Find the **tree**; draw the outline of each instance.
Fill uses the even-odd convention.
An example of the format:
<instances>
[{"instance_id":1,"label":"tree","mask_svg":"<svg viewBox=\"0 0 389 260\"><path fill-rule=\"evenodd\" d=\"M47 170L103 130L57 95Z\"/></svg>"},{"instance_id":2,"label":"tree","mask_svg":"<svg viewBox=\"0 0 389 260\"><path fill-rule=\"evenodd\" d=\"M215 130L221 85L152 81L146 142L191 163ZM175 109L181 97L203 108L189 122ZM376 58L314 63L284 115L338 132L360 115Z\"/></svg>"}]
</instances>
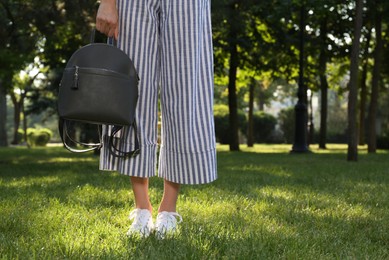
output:
<instances>
[{"instance_id":1,"label":"tree","mask_svg":"<svg viewBox=\"0 0 389 260\"><path fill-rule=\"evenodd\" d=\"M254 106L254 97L255 81L256 80L252 79L249 86L249 104L248 121L248 125L247 142L247 146L249 147L253 147L254 143L254 124L253 120Z\"/></svg>"},{"instance_id":2,"label":"tree","mask_svg":"<svg viewBox=\"0 0 389 260\"><path fill-rule=\"evenodd\" d=\"M358 75L358 66L360 42L362 23L363 0L357 0L356 3L354 23L354 35L351 53L350 68L349 96L348 107L348 146L347 161L358 161L358 153L357 146L358 142L357 135L357 114L355 113L357 106L357 93L358 85L357 87Z\"/></svg>"},{"instance_id":3,"label":"tree","mask_svg":"<svg viewBox=\"0 0 389 260\"><path fill-rule=\"evenodd\" d=\"M23 1L5 0L0 2L0 21L2 25L0 28L0 58L1 62L0 69L0 118L2 119L0 122L0 145L5 146L7 145L7 137L5 131L6 113L7 115L5 100L6 102L6 95L12 88L12 79L14 74L25 68L27 64L33 60L33 55L30 54L35 50L35 43L38 39L38 35L31 24L31 5L30 1Z\"/></svg>"},{"instance_id":4,"label":"tree","mask_svg":"<svg viewBox=\"0 0 389 260\"><path fill-rule=\"evenodd\" d=\"M0 147L3 147L8 146L7 134L6 129L6 125L5 127L6 121L7 110L6 101L6 90L1 78L0 79Z\"/></svg>"},{"instance_id":5,"label":"tree","mask_svg":"<svg viewBox=\"0 0 389 260\"><path fill-rule=\"evenodd\" d=\"M232 1L229 5L229 33L228 37L229 53L229 75L228 90L229 116L230 126L229 133L231 137L230 150L233 151L239 151L238 123L237 114L237 102L236 89L237 71L239 64L238 47L237 38L238 40L239 24L237 18L237 11L239 7L239 1Z\"/></svg>"},{"instance_id":6,"label":"tree","mask_svg":"<svg viewBox=\"0 0 389 260\"><path fill-rule=\"evenodd\" d=\"M21 116L23 114L23 122L24 120L23 128L25 136L25 140L27 140L26 136L27 132L27 125L26 120L27 114L25 108L26 99L29 93L33 90L33 86L36 79L38 79L38 76L42 75L42 65L34 64L30 64L30 66L18 74L14 75L13 82L13 90L9 92L12 102L14 106L14 132L12 144L19 144L18 132L20 124Z\"/></svg>"},{"instance_id":7,"label":"tree","mask_svg":"<svg viewBox=\"0 0 389 260\"><path fill-rule=\"evenodd\" d=\"M97 2L92 0L63 1L53 1L49 2L42 0L38 1L34 1L35 9L34 14L34 23L37 29L43 36L44 46L40 47L45 50L40 53L39 57L43 65L49 68L49 72L46 74L47 80L44 86L40 88L36 88L32 91L30 96L31 104L27 109L29 113L39 113L49 110L52 114L56 114L56 101L59 83L67 60L71 57L72 53L80 47L89 43L91 30L93 26L97 8Z\"/></svg>"},{"instance_id":8,"label":"tree","mask_svg":"<svg viewBox=\"0 0 389 260\"><path fill-rule=\"evenodd\" d=\"M361 81L360 86L360 95L359 116L359 145L365 145L365 126L367 97L367 81L369 62L370 55L369 52L371 36L371 28L366 29L368 30L366 38L364 50L363 55L364 53L364 59L362 69Z\"/></svg>"},{"instance_id":9,"label":"tree","mask_svg":"<svg viewBox=\"0 0 389 260\"><path fill-rule=\"evenodd\" d=\"M5 127L6 107L5 102L7 93L14 94L12 82L13 77L30 64L38 57L43 64L51 70L46 75L47 81L39 88L33 88L27 97L30 101L30 106L26 108L26 113L39 113L51 108L52 114L56 113L56 94L63 69L67 60L75 50L88 42L90 31L94 20L96 8L96 1L88 0L71 1L19 0L1 0L0 5L0 21L3 26L0 27L0 57L1 61L0 68L0 119L0 145L7 143L5 131L2 131ZM16 103L16 109L21 105Z\"/></svg>"},{"instance_id":10,"label":"tree","mask_svg":"<svg viewBox=\"0 0 389 260\"><path fill-rule=\"evenodd\" d=\"M335 85L331 85L329 81L330 73L326 67L333 62L342 62L350 55L347 53L349 46L345 40L345 35L349 34L350 22L348 21L350 17L349 11L350 5L347 1L342 3L336 0L327 0L303 1L299 1L305 4L307 9L306 24L306 31L305 50L307 62L305 68L305 75L304 79L308 89L314 92L320 90L320 120L319 143L319 148L325 149L327 140L328 102L328 89L335 89ZM312 116L312 111L309 112L310 116ZM339 75L344 76L345 72Z\"/></svg>"},{"instance_id":11,"label":"tree","mask_svg":"<svg viewBox=\"0 0 389 260\"><path fill-rule=\"evenodd\" d=\"M313 56L317 62L317 66L315 66L319 78L320 100L320 120L319 143L319 148L326 149L327 135L328 107L328 91L330 87L328 80L327 64L333 60L336 55L338 59L343 57L346 52L345 49L349 47L346 45L342 47L343 44L337 44L336 41L339 41L342 37L348 25L347 20L345 15L340 15L340 13L347 9L346 6L348 4L341 5L336 1L328 0L323 1L317 1L313 6L313 10L314 14L311 17L310 27L317 28L320 33L317 37L311 35L311 48L316 49L317 54L315 54L315 50L311 50ZM313 90L317 89L313 85Z\"/></svg>"},{"instance_id":12,"label":"tree","mask_svg":"<svg viewBox=\"0 0 389 260\"><path fill-rule=\"evenodd\" d=\"M326 69L328 57L327 52L327 48L326 44L327 40L327 19L323 19L320 26L320 35L322 42L320 47L319 66L320 87L321 93L320 126L319 144L319 148L326 149L327 127L328 103L328 83L326 73Z\"/></svg>"},{"instance_id":13,"label":"tree","mask_svg":"<svg viewBox=\"0 0 389 260\"><path fill-rule=\"evenodd\" d=\"M368 153L375 153L377 145L376 142L376 120L378 103L379 89L380 74L381 66L381 61L383 44L382 39L382 16L381 11L380 0L375 0L375 24L376 42L376 46L374 52L374 64L373 71L372 86L370 102L368 120L369 129L368 134Z\"/></svg>"},{"instance_id":14,"label":"tree","mask_svg":"<svg viewBox=\"0 0 389 260\"><path fill-rule=\"evenodd\" d=\"M230 124L229 135L231 136L230 151L239 151L239 143L238 132L239 128L238 119L237 83L238 79L238 69L250 69L252 62L250 62L251 58L251 52L255 46L256 42L251 39L258 34L248 32L253 24L256 30L256 25L255 20L257 19L252 10L257 10L258 1L252 0L218 0L213 3L214 46L215 48L215 69L216 75L224 75L226 72L225 68L228 68L228 92L229 120Z\"/></svg>"}]
</instances>

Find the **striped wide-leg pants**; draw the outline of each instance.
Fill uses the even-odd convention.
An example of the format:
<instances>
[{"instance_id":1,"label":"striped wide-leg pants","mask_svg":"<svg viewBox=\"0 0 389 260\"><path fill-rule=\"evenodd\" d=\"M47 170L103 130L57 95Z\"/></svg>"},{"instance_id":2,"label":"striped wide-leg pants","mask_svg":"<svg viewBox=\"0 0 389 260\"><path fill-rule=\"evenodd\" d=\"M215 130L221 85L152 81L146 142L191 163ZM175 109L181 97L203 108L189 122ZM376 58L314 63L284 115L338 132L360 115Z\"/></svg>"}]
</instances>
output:
<instances>
[{"instance_id":1,"label":"striped wide-leg pants","mask_svg":"<svg viewBox=\"0 0 389 260\"><path fill-rule=\"evenodd\" d=\"M210 0L117 0L117 6L119 14L119 32L118 47L128 54L133 61L140 77L139 88L139 96L136 113L141 148L141 152L137 157L124 159L111 156L106 146L110 130L107 126L103 131L104 144L100 157L100 170L115 170L127 175L145 178L155 176L158 168L158 176L176 183L187 184L197 184L208 183L215 180L217 176L214 126L213 113L213 59L210 5ZM121 131L116 140L120 148L127 150L133 148L133 130L126 128ZM158 124L159 116L158 109L159 105L161 114L161 140L159 158L157 158Z\"/></svg>"}]
</instances>

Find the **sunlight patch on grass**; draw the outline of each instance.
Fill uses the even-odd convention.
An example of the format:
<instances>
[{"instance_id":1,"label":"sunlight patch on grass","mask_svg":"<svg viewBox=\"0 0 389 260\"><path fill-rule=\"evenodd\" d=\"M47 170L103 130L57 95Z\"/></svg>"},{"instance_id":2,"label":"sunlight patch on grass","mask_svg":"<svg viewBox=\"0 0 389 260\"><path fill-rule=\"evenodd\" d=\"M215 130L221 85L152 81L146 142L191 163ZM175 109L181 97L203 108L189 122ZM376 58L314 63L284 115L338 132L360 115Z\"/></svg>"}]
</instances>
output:
<instances>
[{"instance_id":1,"label":"sunlight patch on grass","mask_svg":"<svg viewBox=\"0 0 389 260\"><path fill-rule=\"evenodd\" d=\"M79 205L72 206L62 203L57 200L51 200L50 205L40 214L46 217L42 220L48 224L35 232L54 234L49 241L42 240L37 242L47 249L49 254L53 254L53 250L58 254L72 258L76 258L82 256L83 252L89 256L98 255L107 248L114 248L121 242L120 237L121 230L117 223L118 219L112 219L112 209L108 210L102 208L90 209ZM36 243L34 240L30 242Z\"/></svg>"},{"instance_id":2,"label":"sunlight patch on grass","mask_svg":"<svg viewBox=\"0 0 389 260\"><path fill-rule=\"evenodd\" d=\"M275 145L271 144L256 144L252 147L248 147L247 145L241 143L240 148L242 152L267 153L289 153L291 149L291 145L287 144L280 145L280 144ZM229 150L229 145L224 145L218 144L217 147L217 151L220 152L228 152Z\"/></svg>"},{"instance_id":3,"label":"sunlight patch on grass","mask_svg":"<svg viewBox=\"0 0 389 260\"><path fill-rule=\"evenodd\" d=\"M35 163L39 164L43 164L60 163L75 163L80 162L78 163L87 162L92 162L96 161L96 158L92 157L80 158L73 157L75 158L69 158L63 157L61 158L53 158L36 160Z\"/></svg>"},{"instance_id":4,"label":"sunlight patch on grass","mask_svg":"<svg viewBox=\"0 0 389 260\"><path fill-rule=\"evenodd\" d=\"M276 167L278 166L271 167L253 164L249 163L251 164L246 164L242 166L238 167L231 167L230 170L235 171L250 173L251 172L255 174L266 173L276 176L283 177L290 177L291 173L281 167Z\"/></svg>"},{"instance_id":5,"label":"sunlight patch on grass","mask_svg":"<svg viewBox=\"0 0 389 260\"><path fill-rule=\"evenodd\" d=\"M377 212L373 212L360 203L356 204L350 204L330 194L319 194L315 192L303 190L297 194L293 194L293 191L288 192L283 189L271 193L270 189L267 193L272 195L264 199L265 203L263 213L267 218L274 219L281 227L289 227L284 231L280 230L279 232L285 232L291 235L304 235L307 243L315 243L326 244L324 237L331 240L339 240L342 244L347 243L359 243L354 240L366 239L362 236L348 237L351 233L355 234L360 232L369 226L379 225L375 216Z\"/></svg>"},{"instance_id":6,"label":"sunlight patch on grass","mask_svg":"<svg viewBox=\"0 0 389 260\"><path fill-rule=\"evenodd\" d=\"M101 207L118 207L127 208L131 205L125 205L128 200L128 190L120 191L113 189L103 189L99 186L95 186L87 183L81 186L79 185L73 188L67 198L68 203L73 204L81 205L84 207L94 208Z\"/></svg>"},{"instance_id":7,"label":"sunlight patch on grass","mask_svg":"<svg viewBox=\"0 0 389 260\"><path fill-rule=\"evenodd\" d=\"M347 144L326 144L326 149L322 149L317 145L312 145L309 147L310 149L311 150L318 153L342 153L347 152L348 146Z\"/></svg>"},{"instance_id":8,"label":"sunlight patch on grass","mask_svg":"<svg viewBox=\"0 0 389 260\"><path fill-rule=\"evenodd\" d=\"M239 149L243 152L264 153L290 153L292 149L293 145L291 144L255 144L253 147L249 147L245 144L241 144ZM326 144L326 149L320 149L318 144L313 144L308 147L309 150L314 153L325 154L337 154L342 153L347 154L348 144L333 144L329 143L331 144ZM222 152L229 152L229 145L221 144L217 144L217 151ZM360 154L367 154L367 145L362 146L358 146L358 150ZM378 150L377 153L388 153L388 151L382 150Z\"/></svg>"},{"instance_id":9,"label":"sunlight patch on grass","mask_svg":"<svg viewBox=\"0 0 389 260\"><path fill-rule=\"evenodd\" d=\"M33 179L28 178L24 177L18 178L13 178L7 182L5 181L0 180L0 185L4 188L13 188L22 192L26 188L32 188L36 189L48 187L48 186L58 184L62 182L62 179L57 176L45 176L43 177L37 177Z\"/></svg>"},{"instance_id":10,"label":"sunlight patch on grass","mask_svg":"<svg viewBox=\"0 0 389 260\"><path fill-rule=\"evenodd\" d=\"M33 251L37 258L46 258L54 255L68 258L91 257L101 255L105 251L117 250L125 247L123 238L128 221L122 209L117 210L115 207L108 207L105 203L98 202L95 204L91 204L87 201L78 201L75 203L72 199L66 200L56 197L48 197L44 193L34 192L30 192L26 198L10 204L1 203L0 218L2 227L8 227L12 238L3 241L0 236L0 242L7 248L16 248L19 255L30 255ZM86 194L73 194L84 196ZM88 189L88 191L94 192L94 190ZM17 215L12 213L17 211Z\"/></svg>"},{"instance_id":11,"label":"sunlight patch on grass","mask_svg":"<svg viewBox=\"0 0 389 260\"><path fill-rule=\"evenodd\" d=\"M278 145L270 144L255 144L254 147L247 147L246 145L242 145L241 149L242 149L243 152L268 153L289 153L291 150L292 146L288 144L281 145L277 144Z\"/></svg>"}]
</instances>

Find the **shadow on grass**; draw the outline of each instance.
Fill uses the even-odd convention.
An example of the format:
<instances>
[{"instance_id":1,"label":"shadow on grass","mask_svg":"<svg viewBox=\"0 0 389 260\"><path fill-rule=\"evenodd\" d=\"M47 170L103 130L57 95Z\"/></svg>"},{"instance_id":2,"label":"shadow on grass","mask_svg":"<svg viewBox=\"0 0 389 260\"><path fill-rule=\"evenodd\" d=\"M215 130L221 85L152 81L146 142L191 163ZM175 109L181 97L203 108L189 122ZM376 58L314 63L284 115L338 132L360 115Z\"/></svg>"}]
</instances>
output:
<instances>
[{"instance_id":1,"label":"shadow on grass","mask_svg":"<svg viewBox=\"0 0 389 260\"><path fill-rule=\"evenodd\" d=\"M375 191L378 185L389 185L389 164L386 153L372 155L366 154L360 155L359 163L347 162L344 154L322 154L318 153L304 154L243 152L234 153L229 152L218 152L218 180L211 184L198 186L184 186L182 190L183 196L187 190L197 189L205 190L211 187L222 190L232 194L238 194L244 196L254 196L252 191L266 187L287 187L291 189L299 189L304 188L319 193L323 193L340 196L359 185L367 191ZM102 172L98 171L98 157L90 154L73 154L59 148L25 150L19 149L0 149L2 189L5 197L10 198L16 193L35 192L44 192L49 196L54 196L63 200L77 188L89 185L107 191L129 190L129 177L114 173ZM156 189L163 189L161 180L153 178L150 183L150 187ZM13 182L13 185L3 185L7 182Z\"/></svg>"},{"instance_id":2,"label":"shadow on grass","mask_svg":"<svg viewBox=\"0 0 389 260\"><path fill-rule=\"evenodd\" d=\"M119 258L131 256L145 258L176 256L183 259L228 258L255 259L254 257L308 258L319 255L336 258L371 255L375 249L383 255L384 249L388 247L387 217L389 180L387 153L372 155L362 154L358 163L347 162L344 153L319 153L305 154L242 152L236 153L218 152L219 179L211 184L196 186L183 186L179 204L196 206L181 209L185 219L182 228L182 235L177 239L159 241L152 237L141 242L119 237L125 251L98 251L99 247L70 248L69 241L59 241L50 249L52 255L64 255L77 257L86 256L115 257ZM67 217L74 217L79 230L88 229L97 237L90 238L82 233L88 243L105 242L108 231L93 229L94 219L88 219L90 212L102 218L107 211L121 212L128 207L129 177L113 173L102 173L98 171L98 158L92 155L75 155L58 148L29 150L15 149L0 149L0 201L12 206L0 210L5 221L0 227L8 230L8 243L20 236L27 235L37 239L34 227L41 225L39 217L43 210L55 215L51 200L63 205L60 209L85 211L74 216L61 212ZM151 190L158 190L158 200L162 190L162 180L153 177L150 184ZM105 225L116 221L107 217ZM39 227L49 233L51 227ZM126 227L116 227L122 232ZM71 233L68 226L66 232Z\"/></svg>"},{"instance_id":3,"label":"shadow on grass","mask_svg":"<svg viewBox=\"0 0 389 260\"><path fill-rule=\"evenodd\" d=\"M124 190L129 191L130 186L128 176L123 176L116 173L99 172L98 167L98 157L90 154L75 154L69 153L61 148L42 149L42 148L28 150L20 149L0 149L1 165L0 181L2 200L17 200L21 196L28 199L29 194L40 194L46 198L55 198L67 203L72 196L83 189L92 189L91 186L99 189L101 193L110 192L119 192ZM96 196L96 199L88 201L88 207L109 206L123 207L124 201L116 201L113 199L104 200L103 196ZM99 191L93 190L95 194Z\"/></svg>"}]
</instances>

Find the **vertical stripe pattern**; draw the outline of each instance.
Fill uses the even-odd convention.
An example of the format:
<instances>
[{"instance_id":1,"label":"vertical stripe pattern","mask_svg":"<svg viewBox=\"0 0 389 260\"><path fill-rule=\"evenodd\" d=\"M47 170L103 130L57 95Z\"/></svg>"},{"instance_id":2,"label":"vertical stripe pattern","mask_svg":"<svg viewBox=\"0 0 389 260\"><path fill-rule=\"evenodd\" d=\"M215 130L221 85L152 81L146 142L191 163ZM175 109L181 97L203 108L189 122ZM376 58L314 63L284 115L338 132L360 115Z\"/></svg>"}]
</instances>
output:
<instances>
[{"instance_id":1,"label":"vertical stripe pattern","mask_svg":"<svg viewBox=\"0 0 389 260\"><path fill-rule=\"evenodd\" d=\"M184 184L197 184L208 183L215 180L217 176L213 112L213 60L210 4L210 0L116 0L119 12L119 34L118 47L125 51L133 61L140 77L139 88L139 96L136 114L136 119L138 124L141 147L141 154L134 158L124 159L112 157L108 152L105 145L101 151L100 164L100 170L116 170L123 174L140 177L151 177L156 174L157 162L156 154L157 148L158 98L160 94L160 100L162 119L161 144L159 156L158 171L159 176L173 182ZM133 134L131 129L124 128L115 140L118 146L124 149L133 149ZM104 130L104 145L107 143L110 130L107 126Z\"/></svg>"}]
</instances>

